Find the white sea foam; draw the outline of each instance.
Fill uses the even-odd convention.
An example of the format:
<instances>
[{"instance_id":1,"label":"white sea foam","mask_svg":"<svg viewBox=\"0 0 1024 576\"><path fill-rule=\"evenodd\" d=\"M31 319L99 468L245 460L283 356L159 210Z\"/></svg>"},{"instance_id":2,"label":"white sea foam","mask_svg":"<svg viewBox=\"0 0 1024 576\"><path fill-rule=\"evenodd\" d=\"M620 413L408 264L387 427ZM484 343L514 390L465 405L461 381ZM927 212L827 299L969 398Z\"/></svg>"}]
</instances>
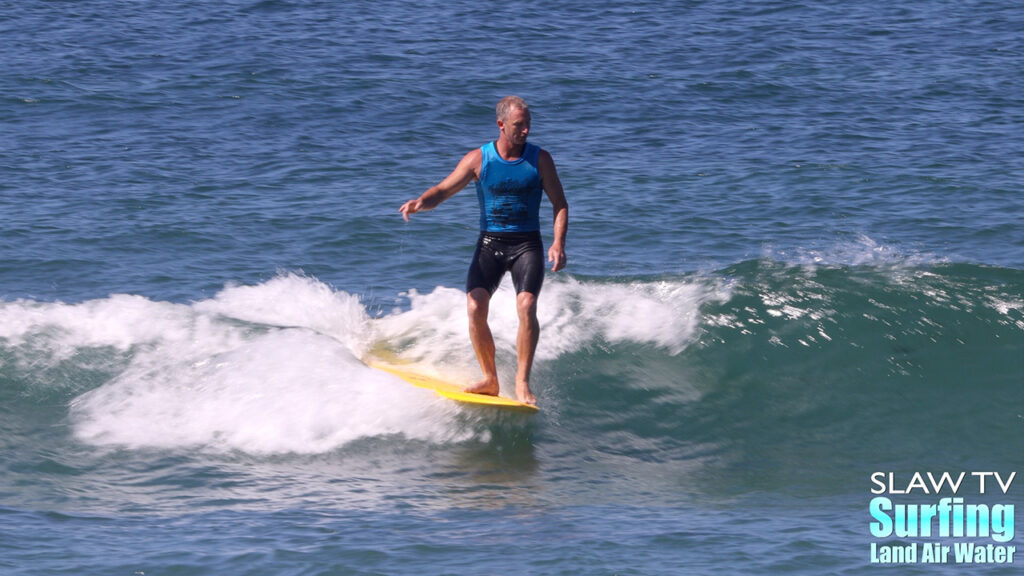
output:
<instances>
[{"instance_id":1,"label":"white sea foam","mask_svg":"<svg viewBox=\"0 0 1024 576\"><path fill-rule=\"evenodd\" d=\"M83 349L100 349L110 358L109 378L80 395L75 387L70 416L77 438L92 444L136 447L197 448L265 453L329 451L359 438L394 435L427 441L462 440L475 434L457 423L456 406L361 363L365 352L383 344L410 360L466 381L478 374L468 336L464 292L440 287L428 294L409 293L411 307L371 320L357 296L333 289L315 279L285 274L258 286L229 286L211 299L191 304L176 304L123 295L75 304L18 301L0 304L0 325L1 369L32 373L61 362L72 364L61 373L74 374ZM546 284L538 310L543 334L537 362L551 361L564 354L594 346L630 342L648 344L677 353L697 338L699 304L717 296L718 288L680 280L626 283L593 283L561 277ZM514 371L516 320L514 292L506 283L492 301L491 322L504 371Z\"/></svg>"},{"instance_id":2,"label":"white sea foam","mask_svg":"<svg viewBox=\"0 0 1024 576\"><path fill-rule=\"evenodd\" d=\"M454 436L427 392L400 383L382 373L367 368L336 340L310 331L288 329L252 336L235 348L186 363L171 350L159 349L138 358L130 368L111 382L79 398L74 405L77 437L90 443L156 447L200 446L252 452L326 452L358 438L395 434L427 440L445 439Z\"/></svg>"},{"instance_id":3,"label":"white sea foam","mask_svg":"<svg viewBox=\"0 0 1024 576\"><path fill-rule=\"evenodd\" d=\"M193 309L202 313L276 327L303 327L336 338L357 356L361 356L367 328L368 317L357 296L332 289L320 281L287 273L257 286L228 286L212 299L196 303Z\"/></svg>"},{"instance_id":4,"label":"white sea foam","mask_svg":"<svg viewBox=\"0 0 1024 576\"><path fill-rule=\"evenodd\" d=\"M698 338L699 308L705 301L727 298L727 289L719 285L681 280L641 281L626 283L605 283L583 282L567 276L546 281L538 306L538 318L541 328L541 342L537 351L537 361L554 360L562 355L601 344L632 343L647 344L664 348L674 355ZM447 361L454 355L473 359L467 329L466 296L461 290L438 288L428 294L408 293L412 305L409 310L378 319L374 328L377 337L388 342L405 343L402 352L430 363ZM499 287L490 304L489 323L499 352L514 353L518 321L514 290L507 280Z\"/></svg>"},{"instance_id":5,"label":"white sea foam","mask_svg":"<svg viewBox=\"0 0 1024 576\"><path fill-rule=\"evenodd\" d=\"M870 266L892 268L917 266L945 261L935 255L878 241L866 235L861 234L850 238L837 240L829 244L818 247L779 250L771 245L765 245L763 254L765 258L782 261L788 264L813 268L819 266Z\"/></svg>"},{"instance_id":6,"label":"white sea foam","mask_svg":"<svg viewBox=\"0 0 1024 576\"><path fill-rule=\"evenodd\" d=\"M141 344L180 337L192 320L187 306L155 302L139 296L125 295L113 295L106 299L89 301L80 304L42 303L22 300L0 304L3 321L0 325L0 336L10 345L17 346L32 338L47 340L55 353L65 355L81 347L111 347L124 351Z\"/></svg>"}]
</instances>

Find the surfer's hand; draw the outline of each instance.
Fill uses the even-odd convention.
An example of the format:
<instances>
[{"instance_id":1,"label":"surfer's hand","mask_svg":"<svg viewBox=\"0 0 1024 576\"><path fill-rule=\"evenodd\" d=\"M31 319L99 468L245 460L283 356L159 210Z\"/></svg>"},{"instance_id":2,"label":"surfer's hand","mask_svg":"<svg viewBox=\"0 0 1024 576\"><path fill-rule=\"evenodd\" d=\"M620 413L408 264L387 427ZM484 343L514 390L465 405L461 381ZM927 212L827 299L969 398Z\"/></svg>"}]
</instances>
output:
<instances>
[{"instance_id":1,"label":"surfer's hand","mask_svg":"<svg viewBox=\"0 0 1024 576\"><path fill-rule=\"evenodd\" d=\"M548 262L553 262L552 271L556 272L566 267L567 261L567 257L563 249L560 245L554 244L548 249Z\"/></svg>"},{"instance_id":2,"label":"surfer's hand","mask_svg":"<svg viewBox=\"0 0 1024 576\"><path fill-rule=\"evenodd\" d=\"M410 219L410 215L420 211L422 208L422 202L418 198L413 200L409 200L398 209L407 223Z\"/></svg>"}]
</instances>

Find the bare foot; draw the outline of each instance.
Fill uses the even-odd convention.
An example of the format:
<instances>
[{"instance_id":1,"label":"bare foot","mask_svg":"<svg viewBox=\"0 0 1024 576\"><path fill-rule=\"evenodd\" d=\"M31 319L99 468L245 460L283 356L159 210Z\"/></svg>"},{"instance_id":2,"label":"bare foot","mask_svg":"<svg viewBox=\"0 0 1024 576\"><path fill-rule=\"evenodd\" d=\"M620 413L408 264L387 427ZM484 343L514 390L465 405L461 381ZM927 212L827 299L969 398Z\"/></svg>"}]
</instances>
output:
<instances>
[{"instance_id":1,"label":"bare foot","mask_svg":"<svg viewBox=\"0 0 1024 576\"><path fill-rule=\"evenodd\" d=\"M529 382L517 382L516 391L517 399L521 402L532 405L536 405L536 398L532 393L529 387Z\"/></svg>"},{"instance_id":2,"label":"bare foot","mask_svg":"<svg viewBox=\"0 0 1024 576\"><path fill-rule=\"evenodd\" d=\"M463 389L464 392L494 396L498 396L500 390L498 380L493 380L485 379L473 385Z\"/></svg>"}]
</instances>

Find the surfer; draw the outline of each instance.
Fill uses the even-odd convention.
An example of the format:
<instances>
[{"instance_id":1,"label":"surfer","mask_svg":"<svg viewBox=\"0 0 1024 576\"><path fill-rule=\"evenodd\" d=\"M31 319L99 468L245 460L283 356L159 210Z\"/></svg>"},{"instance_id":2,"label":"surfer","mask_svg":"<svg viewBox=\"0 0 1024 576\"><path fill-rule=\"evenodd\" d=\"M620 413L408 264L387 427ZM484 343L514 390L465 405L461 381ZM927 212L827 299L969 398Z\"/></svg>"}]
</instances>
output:
<instances>
[{"instance_id":1,"label":"surfer","mask_svg":"<svg viewBox=\"0 0 1024 576\"><path fill-rule=\"evenodd\" d=\"M521 402L535 404L536 400L529 386L530 374L540 331L537 315L537 300L543 281L545 264L539 224L539 210L542 190L548 196L554 211L553 240L546 254L554 272L566 267L565 242L568 224L568 206L554 162L548 152L527 141L531 119L528 104L519 96L507 96L498 102L496 109L499 137L464 156L450 175L418 197L403 204L399 210L407 222L412 214L434 208L467 186L471 181L475 182L480 209L480 233L467 276L466 287L470 337L484 377L465 391L491 395L499 394L494 341L488 322L489 303L505 272L510 272L516 292L518 314L516 396Z\"/></svg>"}]
</instances>

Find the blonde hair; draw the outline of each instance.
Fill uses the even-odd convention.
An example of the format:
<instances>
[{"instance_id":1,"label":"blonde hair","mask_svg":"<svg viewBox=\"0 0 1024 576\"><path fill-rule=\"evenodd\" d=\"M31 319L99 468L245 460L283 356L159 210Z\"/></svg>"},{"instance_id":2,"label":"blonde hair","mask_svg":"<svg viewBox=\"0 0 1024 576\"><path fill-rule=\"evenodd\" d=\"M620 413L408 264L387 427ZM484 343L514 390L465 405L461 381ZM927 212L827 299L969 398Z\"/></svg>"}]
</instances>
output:
<instances>
[{"instance_id":1,"label":"blonde hair","mask_svg":"<svg viewBox=\"0 0 1024 576\"><path fill-rule=\"evenodd\" d=\"M496 115L498 120L506 120L511 111L512 108L518 108L524 112L529 114L529 107L526 101L521 97L513 95L503 97L497 104L496 109Z\"/></svg>"}]
</instances>

